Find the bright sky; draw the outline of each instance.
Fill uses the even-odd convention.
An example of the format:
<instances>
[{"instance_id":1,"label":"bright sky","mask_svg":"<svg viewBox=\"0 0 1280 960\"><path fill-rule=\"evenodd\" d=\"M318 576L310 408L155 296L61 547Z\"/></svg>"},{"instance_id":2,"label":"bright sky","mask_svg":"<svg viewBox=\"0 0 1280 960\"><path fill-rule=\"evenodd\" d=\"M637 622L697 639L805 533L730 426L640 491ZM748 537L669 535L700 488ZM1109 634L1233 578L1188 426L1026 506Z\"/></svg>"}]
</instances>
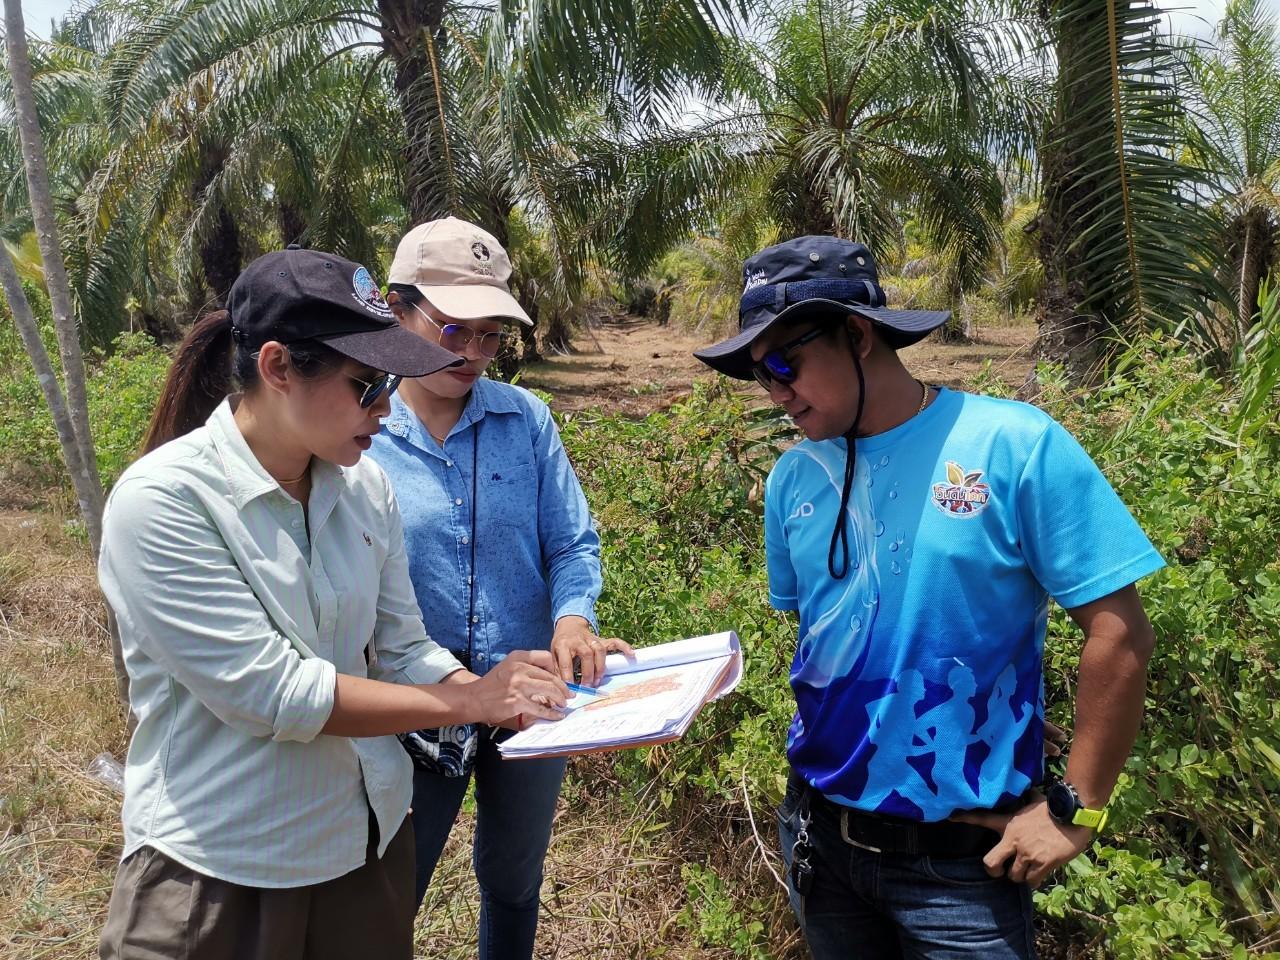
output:
<instances>
[{"instance_id":1,"label":"bright sky","mask_svg":"<svg viewBox=\"0 0 1280 960\"><path fill-rule=\"evenodd\" d=\"M22 10L28 33L47 38L50 32L50 25L52 20L64 17L72 7L72 0L22 0Z\"/></svg>"},{"instance_id":2,"label":"bright sky","mask_svg":"<svg viewBox=\"0 0 1280 960\"><path fill-rule=\"evenodd\" d=\"M1220 18L1226 0L1167 0L1170 22L1180 32L1203 36L1210 34L1213 25ZM75 2L84 2L84 0L23 0L22 7L29 32L42 37L48 37L51 19L64 17ZM1280 16L1280 0L1265 0L1274 11Z\"/></svg>"}]
</instances>

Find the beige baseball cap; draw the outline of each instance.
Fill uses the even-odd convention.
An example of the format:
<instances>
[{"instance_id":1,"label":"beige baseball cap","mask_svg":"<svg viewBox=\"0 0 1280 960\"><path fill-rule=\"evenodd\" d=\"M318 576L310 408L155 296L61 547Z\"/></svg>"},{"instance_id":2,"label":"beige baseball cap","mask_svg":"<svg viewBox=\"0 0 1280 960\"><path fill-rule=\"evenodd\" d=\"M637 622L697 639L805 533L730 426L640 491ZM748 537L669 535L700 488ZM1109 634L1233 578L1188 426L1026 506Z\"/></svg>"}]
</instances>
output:
<instances>
[{"instance_id":1,"label":"beige baseball cap","mask_svg":"<svg viewBox=\"0 0 1280 960\"><path fill-rule=\"evenodd\" d=\"M453 319L512 318L532 327L532 321L506 286L513 270L506 252L492 235L478 226L452 216L416 225L399 242L389 274L389 282L415 285L435 308Z\"/></svg>"}]
</instances>

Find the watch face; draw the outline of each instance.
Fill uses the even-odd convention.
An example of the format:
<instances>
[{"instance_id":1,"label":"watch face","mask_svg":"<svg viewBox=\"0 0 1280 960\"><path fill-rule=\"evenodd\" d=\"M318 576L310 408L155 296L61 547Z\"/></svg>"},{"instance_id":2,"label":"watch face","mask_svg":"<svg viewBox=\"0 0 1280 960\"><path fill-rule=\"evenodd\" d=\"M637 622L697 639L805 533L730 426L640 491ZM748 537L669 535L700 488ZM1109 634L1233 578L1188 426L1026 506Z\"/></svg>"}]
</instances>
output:
<instances>
[{"instance_id":1,"label":"watch face","mask_svg":"<svg viewBox=\"0 0 1280 960\"><path fill-rule=\"evenodd\" d=\"M1076 802L1074 794L1066 784L1059 782L1050 786L1046 794L1046 798L1051 816L1060 822L1067 823L1071 821L1076 809Z\"/></svg>"}]
</instances>

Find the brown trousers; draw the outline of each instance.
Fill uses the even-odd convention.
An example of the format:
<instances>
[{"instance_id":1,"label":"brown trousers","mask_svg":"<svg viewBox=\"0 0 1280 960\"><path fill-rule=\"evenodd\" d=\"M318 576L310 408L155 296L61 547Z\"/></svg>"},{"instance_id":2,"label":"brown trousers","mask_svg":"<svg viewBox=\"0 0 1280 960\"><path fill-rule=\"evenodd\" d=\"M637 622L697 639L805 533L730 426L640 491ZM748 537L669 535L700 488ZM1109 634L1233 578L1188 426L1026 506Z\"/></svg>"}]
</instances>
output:
<instances>
[{"instance_id":1,"label":"brown trousers","mask_svg":"<svg viewBox=\"0 0 1280 960\"><path fill-rule=\"evenodd\" d=\"M278 889L241 886L198 874L152 848L143 846L119 865L100 945L101 960L346 960L352 958L411 960L414 915L414 845L411 821L407 816L381 859L376 856L377 832L372 826L366 864L340 877L310 886Z\"/></svg>"}]
</instances>

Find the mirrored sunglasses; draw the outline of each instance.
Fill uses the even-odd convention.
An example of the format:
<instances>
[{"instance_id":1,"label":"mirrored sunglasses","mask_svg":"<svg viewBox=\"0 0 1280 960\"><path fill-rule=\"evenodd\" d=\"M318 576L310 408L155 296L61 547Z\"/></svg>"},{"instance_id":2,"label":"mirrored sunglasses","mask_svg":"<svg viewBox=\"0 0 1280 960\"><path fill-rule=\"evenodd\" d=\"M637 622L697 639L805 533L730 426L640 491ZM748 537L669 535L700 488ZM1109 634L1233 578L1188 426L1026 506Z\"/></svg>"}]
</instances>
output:
<instances>
[{"instance_id":1,"label":"mirrored sunglasses","mask_svg":"<svg viewBox=\"0 0 1280 960\"><path fill-rule=\"evenodd\" d=\"M348 374L348 378L363 388L359 395L359 404L362 409L366 409L370 407L384 394L391 396L397 389L402 379L399 375L381 373L369 382Z\"/></svg>"},{"instance_id":2,"label":"mirrored sunglasses","mask_svg":"<svg viewBox=\"0 0 1280 960\"><path fill-rule=\"evenodd\" d=\"M770 390L773 383L790 384L796 380L798 372L789 359L790 354L804 345L817 339L834 328L828 324L824 324L771 350L751 367L751 373L765 390Z\"/></svg>"}]
</instances>

